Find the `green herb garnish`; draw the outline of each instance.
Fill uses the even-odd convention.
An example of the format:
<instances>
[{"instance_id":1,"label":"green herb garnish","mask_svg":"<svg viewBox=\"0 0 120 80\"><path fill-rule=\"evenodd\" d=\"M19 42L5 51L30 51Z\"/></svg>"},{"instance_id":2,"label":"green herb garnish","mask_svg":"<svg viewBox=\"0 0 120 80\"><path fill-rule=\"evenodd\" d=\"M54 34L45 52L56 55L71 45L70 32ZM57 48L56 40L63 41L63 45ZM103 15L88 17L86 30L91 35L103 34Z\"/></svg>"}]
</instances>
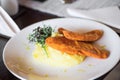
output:
<instances>
[{"instance_id":1,"label":"green herb garnish","mask_svg":"<svg viewBox=\"0 0 120 80\"><path fill-rule=\"evenodd\" d=\"M45 39L50 36L51 36L53 31L51 26L48 26L44 25L43 27L39 27L35 28L31 34L29 34L28 38L30 42L34 42L38 44L41 44L42 47L47 55L48 55L47 51L46 50L47 45L46 47L45 43Z\"/></svg>"}]
</instances>

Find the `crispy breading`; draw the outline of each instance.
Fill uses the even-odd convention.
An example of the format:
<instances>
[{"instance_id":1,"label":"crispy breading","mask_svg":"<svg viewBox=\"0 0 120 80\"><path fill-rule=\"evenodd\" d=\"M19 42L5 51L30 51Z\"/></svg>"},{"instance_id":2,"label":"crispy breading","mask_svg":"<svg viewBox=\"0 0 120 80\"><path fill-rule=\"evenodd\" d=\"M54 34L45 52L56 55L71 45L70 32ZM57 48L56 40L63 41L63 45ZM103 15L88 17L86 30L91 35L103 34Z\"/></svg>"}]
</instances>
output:
<instances>
[{"instance_id":1,"label":"crispy breading","mask_svg":"<svg viewBox=\"0 0 120 80\"><path fill-rule=\"evenodd\" d=\"M101 30L93 30L89 32L83 33L77 33L67 30L63 28L59 28L58 31L58 32L63 34L67 39L73 40L86 41L95 41L101 38L103 34L103 31Z\"/></svg>"},{"instance_id":2,"label":"crispy breading","mask_svg":"<svg viewBox=\"0 0 120 80\"><path fill-rule=\"evenodd\" d=\"M91 43L83 42L76 41L70 40L64 37L59 37L61 36L57 37L48 37L46 40L46 44L49 46L62 52L65 52L69 54L76 54L88 56L96 58L101 58L99 59L107 58L109 55L109 51L101 49L99 48L101 47L98 47Z\"/></svg>"},{"instance_id":3,"label":"crispy breading","mask_svg":"<svg viewBox=\"0 0 120 80\"><path fill-rule=\"evenodd\" d=\"M65 37L48 37L45 42L46 42L47 45L53 48L61 51L64 52L71 54L77 54L78 53L77 49L75 45L76 45L74 41L66 39ZM74 48L74 46L75 46L75 47Z\"/></svg>"}]
</instances>

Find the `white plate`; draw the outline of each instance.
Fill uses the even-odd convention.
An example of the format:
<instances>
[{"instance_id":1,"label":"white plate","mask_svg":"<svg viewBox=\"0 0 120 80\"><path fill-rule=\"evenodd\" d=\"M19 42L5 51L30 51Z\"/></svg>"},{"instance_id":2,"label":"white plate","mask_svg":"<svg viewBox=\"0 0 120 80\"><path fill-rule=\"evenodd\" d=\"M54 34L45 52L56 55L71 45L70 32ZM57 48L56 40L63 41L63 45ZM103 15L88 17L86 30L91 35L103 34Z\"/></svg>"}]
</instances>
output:
<instances>
[{"instance_id":1,"label":"white plate","mask_svg":"<svg viewBox=\"0 0 120 80\"><path fill-rule=\"evenodd\" d=\"M39 78L42 80L64 80L62 79L69 80L83 80L94 79L99 77L106 73L114 67L119 60L120 58L120 39L118 35L111 29L108 27L104 25L93 21L80 19L72 18L57 18L59 19L54 19L42 21L29 26L28 27L24 29L14 37L9 40L4 49L3 59L6 66L9 71L16 76L21 79L27 79L28 77L35 78ZM44 66L39 64L35 62L34 61L32 57L32 52L34 49L34 44L29 43L28 39L27 38L29 34L30 33L31 33L33 29L39 26L43 26L43 24L52 26L54 29L56 26L56 29L60 27L63 27L70 30L75 31L81 31L81 32L85 31L89 31L95 29L101 29L105 32L104 33L103 37L99 40L96 42L101 45L105 45L108 50L110 51L110 55L109 58L105 59L98 59L87 57L84 62L76 66L69 68L58 68L48 66Z\"/></svg>"}]
</instances>

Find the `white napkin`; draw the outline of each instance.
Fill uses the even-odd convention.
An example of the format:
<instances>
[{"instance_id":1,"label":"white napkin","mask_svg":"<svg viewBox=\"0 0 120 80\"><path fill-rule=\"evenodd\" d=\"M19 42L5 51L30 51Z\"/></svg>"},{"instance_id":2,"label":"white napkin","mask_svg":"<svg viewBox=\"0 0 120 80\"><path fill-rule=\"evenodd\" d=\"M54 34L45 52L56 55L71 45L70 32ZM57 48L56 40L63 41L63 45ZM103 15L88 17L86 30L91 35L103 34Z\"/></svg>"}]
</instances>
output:
<instances>
[{"instance_id":1,"label":"white napkin","mask_svg":"<svg viewBox=\"0 0 120 80\"><path fill-rule=\"evenodd\" d=\"M20 30L16 23L12 20L12 19L5 11L1 6L0 9L0 34L5 35L9 37L13 37L16 33L20 32Z\"/></svg>"},{"instance_id":2,"label":"white napkin","mask_svg":"<svg viewBox=\"0 0 120 80\"><path fill-rule=\"evenodd\" d=\"M75 17L79 17L93 20L106 24L116 28L120 29L120 11L118 7L116 6L112 7L110 7L97 9L91 10L84 10L69 8L67 10L68 14Z\"/></svg>"}]
</instances>

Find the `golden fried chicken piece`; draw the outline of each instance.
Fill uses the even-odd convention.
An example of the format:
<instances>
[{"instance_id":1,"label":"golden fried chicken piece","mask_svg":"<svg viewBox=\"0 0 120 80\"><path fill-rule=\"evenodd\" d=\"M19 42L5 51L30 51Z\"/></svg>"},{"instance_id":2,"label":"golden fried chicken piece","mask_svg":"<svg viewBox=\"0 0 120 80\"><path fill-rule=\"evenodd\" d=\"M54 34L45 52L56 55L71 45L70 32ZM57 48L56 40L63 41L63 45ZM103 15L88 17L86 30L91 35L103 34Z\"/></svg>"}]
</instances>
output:
<instances>
[{"instance_id":1,"label":"golden fried chicken piece","mask_svg":"<svg viewBox=\"0 0 120 80\"><path fill-rule=\"evenodd\" d=\"M45 42L46 42L47 45L62 52L65 52L69 54L77 54L81 55L90 56L96 58L102 58L100 59L107 58L109 56L109 52L106 50L100 49L100 46L99 48L92 44L93 43L82 42L70 40L64 37L59 37L61 36L57 37L48 37Z\"/></svg>"},{"instance_id":2,"label":"golden fried chicken piece","mask_svg":"<svg viewBox=\"0 0 120 80\"><path fill-rule=\"evenodd\" d=\"M61 33L68 39L72 40L85 41L95 41L101 38L103 34L103 31L101 30L93 30L89 32L85 33L81 33L80 35L80 33L76 33L65 29L64 28L60 28L58 29L59 33Z\"/></svg>"}]
</instances>

